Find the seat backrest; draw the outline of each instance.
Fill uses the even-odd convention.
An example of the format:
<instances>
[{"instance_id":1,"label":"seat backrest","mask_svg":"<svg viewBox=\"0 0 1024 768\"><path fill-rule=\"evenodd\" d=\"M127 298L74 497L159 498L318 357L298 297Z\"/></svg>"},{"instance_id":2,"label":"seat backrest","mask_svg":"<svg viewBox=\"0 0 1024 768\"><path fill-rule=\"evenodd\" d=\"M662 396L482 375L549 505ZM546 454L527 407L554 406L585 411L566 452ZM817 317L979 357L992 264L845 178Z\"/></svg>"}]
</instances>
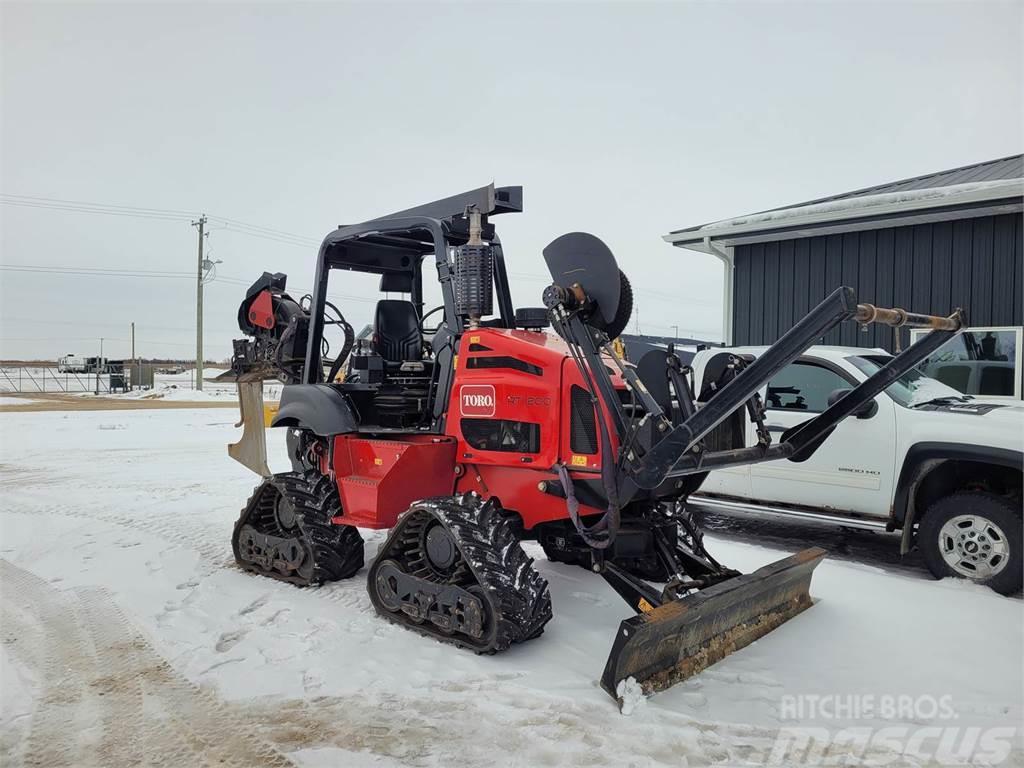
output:
<instances>
[{"instance_id":1,"label":"seat backrest","mask_svg":"<svg viewBox=\"0 0 1024 768\"><path fill-rule=\"evenodd\" d=\"M409 300L378 300L375 315L374 349L385 361L397 363L422 360L423 348L418 317L414 306Z\"/></svg>"}]
</instances>

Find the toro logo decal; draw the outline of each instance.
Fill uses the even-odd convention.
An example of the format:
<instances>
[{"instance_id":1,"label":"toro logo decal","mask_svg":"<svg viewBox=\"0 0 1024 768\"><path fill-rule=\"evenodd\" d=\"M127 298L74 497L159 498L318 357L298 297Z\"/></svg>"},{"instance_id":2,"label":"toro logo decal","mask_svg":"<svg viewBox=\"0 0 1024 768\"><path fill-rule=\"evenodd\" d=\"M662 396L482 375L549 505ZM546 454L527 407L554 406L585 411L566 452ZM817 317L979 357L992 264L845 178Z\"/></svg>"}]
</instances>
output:
<instances>
[{"instance_id":1,"label":"toro logo decal","mask_svg":"<svg viewBox=\"0 0 1024 768\"><path fill-rule=\"evenodd\" d=\"M494 417L496 399L494 385L462 385L460 392L460 409L461 415L469 417Z\"/></svg>"}]
</instances>

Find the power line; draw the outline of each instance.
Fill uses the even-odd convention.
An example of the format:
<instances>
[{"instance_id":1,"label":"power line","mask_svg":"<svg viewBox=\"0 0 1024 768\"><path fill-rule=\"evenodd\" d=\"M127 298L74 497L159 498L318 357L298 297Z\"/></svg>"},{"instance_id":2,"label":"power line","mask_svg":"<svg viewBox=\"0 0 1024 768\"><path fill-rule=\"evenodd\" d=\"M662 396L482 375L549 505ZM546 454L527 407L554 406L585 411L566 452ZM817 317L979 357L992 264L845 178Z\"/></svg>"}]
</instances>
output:
<instances>
[{"instance_id":1,"label":"power line","mask_svg":"<svg viewBox=\"0 0 1024 768\"><path fill-rule=\"evenodd\" d=\"M138 270L121 270L101 268L77 267L39 267L24 265L10 265L0 264L0 271L4 271L75 276L182 279L195 280L195 275L188 273L165 272ZM234 286L249 287L253 281L226 275L219 275L208 284L222 284ZM376 299L356 295L330 293L327 297L333 300L342 300L366 303L375 303ZM291 289L298 294L311 294L312 290L308 288L295 287Z\"/></svg>"},{"instance_id":2,"label":"power line","mask_svg":"<svg viewBox=\"0 0 1024 768\"><path fill-rule=\"evenodd\" d=\"M53 198L2 193L0 197L0 204L13 206L69 212L88 213L170 221L190 221L199 214L194 211L128 206ZM209 214L208 218L222 223L222 228L242 234L296 246L318 246L320 240L274 228L252 224L232 218Z\"/></svg>"},{"instance_id":3,"label":"power line","mask_svg":"<svg viewBox=\"0 0 1024 768\"><path fill-rule=\"evenodd\" d=\"M186 221L189 217L177 215L168 215L157 213L144 213L122 210L58 204L42 203L32 201L5 199L0 199L0 204L29 208L72 212L87 213L169 221Z\"/></svg>"},{"instance_id":4,"label":"power line","mask_svg":"<svg viewBox=\"0 0 1024 768\"><path fill-rule=\"evenodd\" d=\"M56 274L63 275L109 277L124 277L170 279L187 279L194 276L185 273L177 273L169 272L163 273L147 271L121 270L90 268L59 267L55 268L0 264L0 271L20 273Z\"/></svg>"},{"instance_id":5,"label":"power line","mask_svg":"<svg viewBox=\"0 0 1024 768\"><path fill-rule=\"evenodd\" d=\"M194 211L119 205L55 198L1 193L0 204L61 211L112 215L170 221L190 221L198 214ZM45 267L25 265L0 265L1 271L94 276L186 279L194 277L190 273L165 271L76 267ZM210 214L207 218L220 224L219 229L287 245L305 248L318 246L321 240L266 226L253 224L232 218ZM718 306L716 301L675 295L652 290L634 288L637 294L645 297L676 304L681 301L706 306ZM216 276L211 283L221 282L230 285L250 286L251 281L229 276ZM546 284L547 279L537 275L509 271L509 277ZM329 298L368 303L374 303L373 298L341 294ZM310 289L292 288L297 292L312 293ZM673 326L658 326L668 328Z\"/></svg>"},{"instance_id":6,"label":"power line","mask_svg":"<svg viewBox=\"0 0 1024 768\"><path fill-rule=\"evenodd\" d=\"M270 237L277 237L289 240L294 240L313 245L319 245L321 241L315 238L288 232L278 229L258 225L250 224L231 218L213 215L209 215L209 218L214 219L224 224L226 228L249 231Z\"/></svg>"},{"instance_id":7,"label":"power line","mask_svg":"<svg viewBox=\"0 0 1024 768\"><path fill-rule=\"evenodd\" d=\"M128 206L72 200L1 193L0 197L19 199L44 203L57 203L61 204L85 206L100 208L119 209L127 211L168 214L178 214L188 216L194 215L195 211L176 209L168 209Z\"/></svg>"},{"instance_id":8,"label":"power line","mask_svg":"<svg viewBox=\"0 0 1024 768\"><path fill-rule=\"evenodd\" d=\"M87 326L91 327L112 327L123 328L123 322L106 322L71 320L40 319L21 315L1 315L0 322L23 321L34 324ZM158 330L163 331L194 331L194 326L185 327L177 326L153 325L147 323L139 326L140 331ZM211 328L207 326L206 330L213 332L232 333L239 333L238 327L228 329L224 328Z\"/></svg>"},{"instance_id":9,"label":"power line","mask_svg":"<svg viewBox=\"0 0 1024 768\"><path fill-rule=\"evenodd\" d=\"M96 336L84 337L71 337L63 336L61 337L0 337L0 343L6 342L43 341L53 342L66 341L96 341ZM146 341L145 344L193 348L193 344L188 343L157 341ZM130 343L130 339L104 336L105 341L115 341L119 342Z\"/></svg>"},{"instance_id":10,"label":"power line","mask_svg":"<svg viewBox=\"0 0 1024 768\"><path fill-rule=\"evenodd\" d=\"M109 267L69 266L43 265L0 264L0 268L11 269L32 269L62 271L73 271L108 272L128 272L136 274L179 275L190 275L190 273L167 270L149 270L129 268Z\"/></svg>"}]
</instances>

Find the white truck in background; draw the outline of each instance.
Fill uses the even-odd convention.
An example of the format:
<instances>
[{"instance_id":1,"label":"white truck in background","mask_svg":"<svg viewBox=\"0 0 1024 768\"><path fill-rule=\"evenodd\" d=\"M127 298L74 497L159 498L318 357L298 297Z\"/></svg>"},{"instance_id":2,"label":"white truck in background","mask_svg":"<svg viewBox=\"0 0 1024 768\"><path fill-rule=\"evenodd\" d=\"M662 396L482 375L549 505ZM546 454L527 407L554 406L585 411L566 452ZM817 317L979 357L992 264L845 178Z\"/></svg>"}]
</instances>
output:
<instances>
[{"instance_id":1,"label":"white truck in background","mask_svg":"<svg viewBox=\"0 0 1024 768\"><path fill-rule=\"evenodd\" d=\"M107 358L91 357L82 357L70 354L58 359L58 371L61 373L94 373L98 372L102 373L107 367Z\"/></svg>"},{"instance_id":2,"label":"white truck in background","mask_svg":"<svg viewBox=\"0 0 1024 768\"><path fill-rule=\"evenodd\" d=\"M1022 532L1022 461L1024 457L1024 407L1017 401L975 399L915 371L899 379L852 418L845 420L806 462L778 461L710 472L693 501L718 512L814 520L839 526L902 531L902 553L916 545L934 576L964 576L1004 594L1020 592L1024 567ZM890 355L879 349L816 346L778 373L761 392L765 425L776 442L782 432L810 418L883 365ZM691 363L696 393L701 391L705 372L718 376L724 356L757 357L765 347L698 350ZM744 411L746 445L757 444L756 426Z\"/></svg>"},{"instance_id":3,"label":"white truck in background","mask_svg":"<svg viewBox=\"0 0 1024 768\"><path fill-rule=\"evenodd\" d=\"M58 361L58 371L62 373L83 373L87 371L87 362L86 358L71 354L61 357Z\"/></svg>"}]
</instances>

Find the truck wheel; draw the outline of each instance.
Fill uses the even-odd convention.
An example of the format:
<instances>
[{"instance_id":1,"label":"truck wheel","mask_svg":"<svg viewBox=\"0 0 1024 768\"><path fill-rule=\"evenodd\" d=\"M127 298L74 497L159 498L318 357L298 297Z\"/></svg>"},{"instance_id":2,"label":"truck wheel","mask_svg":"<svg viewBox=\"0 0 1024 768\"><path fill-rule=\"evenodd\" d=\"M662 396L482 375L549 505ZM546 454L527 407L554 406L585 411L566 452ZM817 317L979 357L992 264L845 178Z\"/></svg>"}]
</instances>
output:
<instances>
[{"instance_id":1,"label":"truck wheel","mask_svg":"<svg viewBox=\"0 0 1024 768\"><path fill-rule=\"evenodd\" d=\"M1008 595L1018 592L1022 586L1022 552L1024 548L1024 536L1019 506L1002 497L982 492L958 492L934 502L927 510L919 527L917 540L929 570L938 578L953 576L967 578L988 586L1000 594Z\"/></svg>"}]
</instances>

